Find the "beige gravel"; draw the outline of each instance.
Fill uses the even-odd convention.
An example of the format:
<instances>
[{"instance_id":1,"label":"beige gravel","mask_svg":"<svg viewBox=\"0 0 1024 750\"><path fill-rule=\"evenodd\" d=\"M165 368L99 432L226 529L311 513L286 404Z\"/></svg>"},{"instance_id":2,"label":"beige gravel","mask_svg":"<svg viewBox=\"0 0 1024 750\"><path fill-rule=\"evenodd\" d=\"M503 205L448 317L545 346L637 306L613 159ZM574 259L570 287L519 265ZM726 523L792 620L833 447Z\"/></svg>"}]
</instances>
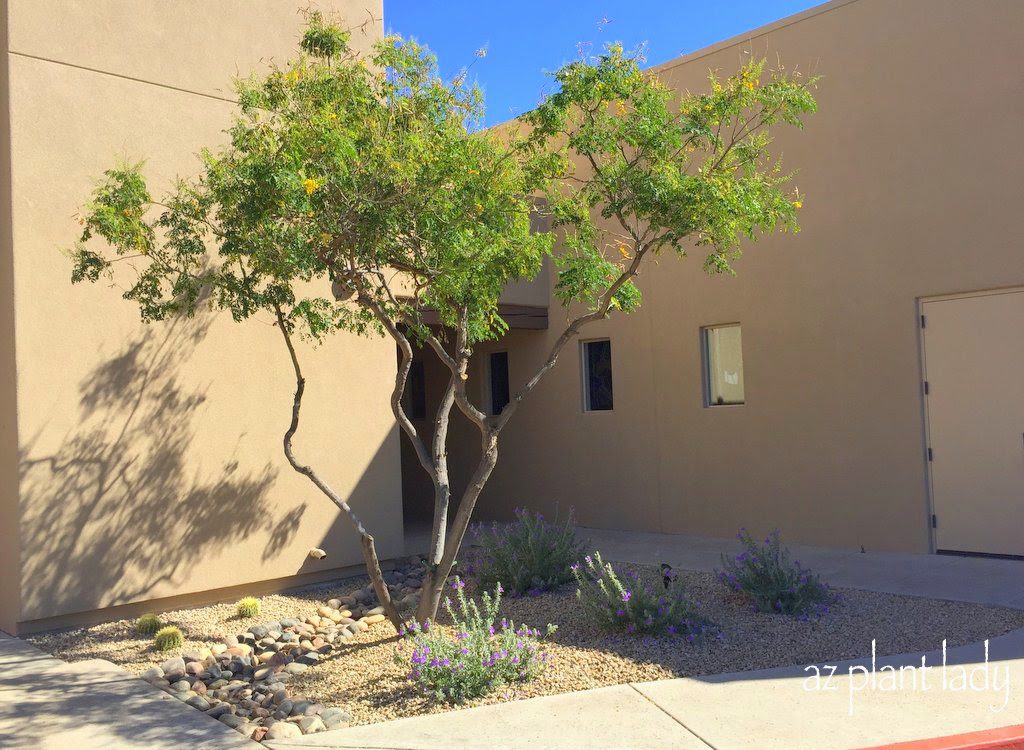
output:
<instances>
[{"instance_id":1,"label":"beige gravel","mask_svg":"<svg viewBox=\"0 0 1024 750\"><path fill-rule=\"evenodd\" d=\"M945 638L950 647L993 637L1024 626L1024 611L863 591L842 590L843 599L823 621L801 622L784 616L752 612L707 573L680 572L680 581L702 605L703 614L721 626L726 638L691 645L678 638L610 636L592 626L578 607L573 586L533 598L505 599L501 614L542 629L550 621L560 627L547 646L554 664L535 682L503 689L469 705L478 705L624 683L748 670L859 657L869 653L872 638L877 641L879 655L936 649ZM422 699L403 678L408 669L394 662L397 640L389 624L374 625L291 683L290 689L318 701L348 709L356 725L448 709ZM284 617L304 617L329 598L349 593L366 584L365 577L347 579L333 586L312 587L293 594L261 597L262 615L246 621L235 617L233 603L162 614L164 621L181 627L186 637L185 650L215 642L220 636L244 631L250 625ZM152 651L149 640L136 637L131 622L122 620L85 628L37 635L29 638L36 646L66 660L105 658L137 674L167 657ZM615 564L620 574L632 569L655 585L660 585L660 573L653 567Z\"/></svg>"}]
</instances>

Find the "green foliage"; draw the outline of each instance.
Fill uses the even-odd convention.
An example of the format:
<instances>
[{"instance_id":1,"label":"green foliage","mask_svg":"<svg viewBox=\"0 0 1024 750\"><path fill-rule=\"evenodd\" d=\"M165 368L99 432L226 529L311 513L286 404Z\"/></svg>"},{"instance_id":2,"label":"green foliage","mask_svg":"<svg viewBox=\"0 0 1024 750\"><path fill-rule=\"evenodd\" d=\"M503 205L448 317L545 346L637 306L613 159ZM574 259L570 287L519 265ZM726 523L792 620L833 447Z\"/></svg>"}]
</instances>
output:
<instances>
[{"instance_id":1,"label":"green foliage","mask_svg":"<svg viewBox=\"0 0 1024 750\"><path fill-rule=\"evenodd\" d=\"M326 21L320 12L315 11L309 14L307 29L304 33L300 46L302 50L309 55L315 57L330 58L342 56L349 51L350 33Z\"/></svg>"},{"instance_id":2,"label":"green foliage","mask_svg":"<svg viewBox=\"0 0 1024 750\"><path fill-rule=\"evenodd\" d=\"M136 631L143 635L150 636L156 633L162 627L162 623L158 616L154 614L144 614L136 621L135 626Z\"/></svg>"},{"instance_id":3,"label":"green foliage","mask_svg":"<svg viewBox=\"0 0 1024 750\"><path fill-rule=\"evenodd\" d=\"M803 116L817 109L810 87L816 82L780 71L766 71L763 60L750 60L734 75L723 80L710 76L710 94L693 94L669 90L654 74L641 70L639 59L624 54L620 45L610 45L602 56L569 63L553 75L560 89L524 118L532 129L530 140L540 149L557 150L565 159L566 173L548 183L547 198L554 225L565 233L564 251L555 257L559 277L554 292L563 303L580 302L597 311L607 295L608 308L629 311L640 305L640 295L632 283L641 256L669 248L684 256L687 243L708 248L704 266L709 273L732 273L730 261L737 256L740 240L780 227L796 231L796 211L802 204L798 193L784 190L790 178L768 154L771 128L781 122L800 128Z\"/></svg>"},{"instance_id":4,"label":"green foliage","mask_svg":"<svg viewBox=\"0 0 1024 750\"><path fill-rule=\"evenodd\" d=\"M782 547L778 531L774 531L760 544L743 528L737 536L745 550L733 558L722 555L722 570L718 571L719 580L726 586L749 600L757 611L781 613L805 619L824 616L838 599L838 595L822 582L818 576L803 568L798 561L791 561L788 549Z\"/></svg>"},{"instance_id":5,"label":"green foliage","mask_svg":"<svg viewBox=\"0 0 1024 750\"><path fill-rule=\"evenodd\" d=\"M202 172L154 203L138 163L108 170L82 215L84 230L74 253L73 281L96 281L109 272L148 321L194 312L201 303L227 310L239 321L261 312L283 315L286 326L319 340L340 329L369 333L388 319L426 336L422 310L432 308L446 326L465 329L467 344L501 335L507 328L497 312L498 297L508 281L535 277L553 246L553 232L530 234L531 213L547 213L561 238L554 260L559 275L554 293L564 305L581 304L598 316L637 309L642 299L633 281L644 255L670 248L682 254L687 242L709 247L704 266L710 273L729 272L741 239L780 226L793 229L800 196L784 192L789 178L769 156L770 128L780 123L797 126L816 106L807 82L753 60L725 80L711 77L709 94L676 93L615 45L600 56L567 64L554 75L559 90L523 119L523 134L515 127L481 131L482 93L462 75L445 82L430 51L413 41L389 35L362 57L349 47L349 32L321 14L311 11L297 58L236 83L240 105L225 148L202 151ZM395 270L403 274L405 297L390 286ZM115 262L134 258L125 274L113 274ZM330 292L332 284L348 297L338 302Z\"/></svg>"},{"instance_id":6,"label":"green foliage","mask_svg":"<svg viewBox=\"0 0 1024 750\"><path fill-rule=\"evenodd\" d=\"M547 521L538 513L532 513L524 509L516 509L513 523L503 525L493 524L489 532L479 527L476 537L480 550L475 571L479 587L488 590L502 584L508 592L516 594L528 593L533 594L552 589L573 579L569 566L582 555L582 546L576 538L574 520L571 513L564 521Z\"/></svg>"},{"instance_id":7,"label":"green foliage","mask_svg":"<svg viewBox=\"0 0 1024 750\"><path fill-rule=\"evenodd\" d=\"M578 586L577 597L581 605L593 620L606 629L634 634L678 635L692 641L716 632L716 628L699 614L696 604L676 582L671 588L661 591L652 588L635 573L628 574L629 581L623 583L610 564L603 561L598 551L571 567Z\"/></svg>"},{"instance_id":8,"label":"green foliage","mask_svg":"<svg viewBox=\"0 0 1024 750\"><path fill-rule=\"evenodd\" d=\"M167 626L159 630L154 637L154 649L161 651L167 651L179 648L183 645L184 640L183 635L180 629L174 626Z\"/></svg>"},{"instance_id":9,"label":"green foliage","mask_svg":"<svg viewBox=\"0 0 1024 750\"><path fill-rule=\"evenodd\" d=\"M541 632L503 618L498 622L502 591L500 584L496 586L494 597L483 591L480 605L465 595L463 581L456 576L451 584L456 596L456 605L447 597L443 604L453 623L454 634L443 631L428 621L421 626L415 623L401 633L412 650L410 657L405 656L403 644L395 656L397 664L410 665L409 680L415 683L424 695L436 701L457 703L482 696L506 684L534 680L546 667L549 660L548 654L540 649ZM549 636L557 630L556 626L549 624L545 633Z\"/></svg>"},{"instance_id":10,"label":"green foliage","mask_svg":"<svg viewBox=\"0 0 1024 750\"><path fill-rule=\"evenodd\" d=\"M470 342L503 334L506 325L497 314L497 298L508 281L536 276L553 242L549 234L530 234L533 195L553 167L514 139L510 142L477 128L483 109L479 90L462 80L442 81L433 55L413 41L390 36L375 45L369 56L360 56L348 47L348 32L318 13L311 13L298 58L236 83L240 108L223 149L202 151L202 173L153 204L138 164L109 170L83 213L84 232L74 254L73 281L96 280L120 259L143 257L123 296L137 302L146 321L193 313L201 303L228 310L237 321L281 309L288 325L318 341L341 328L365 334L379 324L374 307L415 331L422 330L421 309L431 307L452 327L464 313ZM387 284L397 269L407 279L412 296L402 298ZM332 283L353 298L341 303L331 295ZM106 249L90 239L105 239Z\"/></svg>"},{"instance_id":11,"label":"green foliage","mask_svg":"<svg viewBox=\"0 0 1024 750\"><path fill-rule=\"evenodd\" d=\"M237 615L241 618L249 618L256 617L260 614L261 608L259 600L254 597L245 597L238 602L237 607Z\"/></svg>"}]
</instances>

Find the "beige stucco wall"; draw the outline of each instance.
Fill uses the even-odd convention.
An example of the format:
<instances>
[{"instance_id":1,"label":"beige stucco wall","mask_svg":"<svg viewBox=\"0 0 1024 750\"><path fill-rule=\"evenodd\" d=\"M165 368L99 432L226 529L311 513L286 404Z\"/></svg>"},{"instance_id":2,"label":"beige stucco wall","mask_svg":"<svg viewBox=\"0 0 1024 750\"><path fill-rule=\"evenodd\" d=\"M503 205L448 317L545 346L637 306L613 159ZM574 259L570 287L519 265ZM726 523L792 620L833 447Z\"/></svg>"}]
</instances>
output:
<instances>
[{"instance_id":1,"label":"beige stucco wall","mask_svg":"<svg viewBox=\"0 0 1024 750\"><path fill-rule=\"evenodd\" d=\"M789 541L894 550L928 551L929 541L917 297L1024 284L1023 231L1018 218L1024 153L1016 144L1024 110L1024 59L1018 54L1024 4L1011 0L965 3L954 0L859 0L836 3L659 68L671 86L702 91L709 67L732 73L749 51L822 76L818 112L802 132L780 130L774 150L799 172L795 183L806 196L799 235L778 234L747 246L734 278L706 278L698 254L684 261L665 257L639 279L646 300L641 311L592 325L583 337L612 340L615 410L598 413L581 412L579 350L573 346L508 427L498 468L481 504L484 515L507 516L515 505L576 507L580 522L595 526L730 536L742 525L760 533L778 526ZM746 405L706 409L702 403L700 337L702 325L742 323ZM499 347L510 347L512 384L522 383L558 333L559 312L553 305L549 332L515 332Z\"/></svg>"},{"instance_id":2,"label":"beige stucco wall","mask_svg":"<svg viewBox=\"0 0 1024 750\"><path fill-rule=\"evenodd\" d=\"M230 76L293 53L303 25L295 4L274 0L89 2L10 0L10 64L11 81L14 281L20 462L20 605L13 619L24 622L138 601L203 592L324 571L361 561L357 539L330 503L285 464L280 446L295 386L286 353L269 318L236 325L225 314L144 326L134 306L105 284L70 286L70 263L59 251L72 243L80 229L73 218L97 179L119 157L141 159L157 196L178 176L195 172L199 147L220 143L232 112ZM303 421L295 446L363 515L384 558L403 553L399 445L386 399L395 366L394 346L386 341L343 336L320 349L302 351L308 383ZM317 7L342 12L353 26L372 15L376 20L354 39L363 46L381 34L381 1L333 0ZM328 559L313 563L306 554L315 545L327 549Z\"/></svg>"},{"instance_id":3,"label":"beige stucco wall","mask_svg":"<svg viewBox=\"0 0 1024 750\"><path fill-rule=\"evenodd\" d=\"M6 13L7 0L0 0L0 102L0 629L13 633L19 602L19 584L17 572L19 568L17 470L18 454L14 332L13 261L11 246L11 214L8 87Z\"/></svg>"}]
</instances>

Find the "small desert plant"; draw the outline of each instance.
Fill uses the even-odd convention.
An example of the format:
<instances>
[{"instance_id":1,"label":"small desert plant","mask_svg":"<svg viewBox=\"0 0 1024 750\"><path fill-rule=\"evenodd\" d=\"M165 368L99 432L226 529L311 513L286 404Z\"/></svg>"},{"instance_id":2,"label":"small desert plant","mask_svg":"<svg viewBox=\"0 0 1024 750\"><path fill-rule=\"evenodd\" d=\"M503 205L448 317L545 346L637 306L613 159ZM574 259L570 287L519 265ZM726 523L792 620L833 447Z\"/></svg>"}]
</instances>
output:
<instances>
[{"instance_id":1,"label":"small desert plant","mask_svg":"<svg viewBox=\"0 0 1024 750\"><path fill-rule=\"evenodd\" d=\"M135 625L136 631L140 634L147 636L153 636L162 626L162 621L154 614L148 613L143 615L136 621Z\"/></svg>"},{"instance_id":2,"label":"small desert plant","mask_svg":"<svg viewBox=\"0 0 1024 750\"><path fill-rule=\"evenodd\" d=\"M719 579L725 586L749 599L757 611L780 613L804 618L824 616L839 597L814 574L802 567L798 561L791 561L788 549L782 547L778 530L774 531L760 544L743 528L737 535L745 550L733 558L722 555L722 569L717 571Z\"/></svg>"},{"instance_id":3,"label":"small desert plant","mask_svg":"<svg viewBox=\"0 0 1024 750\"><path fill-rule=\"evenodd\" d=\"M660 590L651 587L635 573L628 573L626 584L620 579L610 564L603 561L598 551L571 567L578 585L577 598L595 622L609 630L620 630L631 634L638 633L684 636L689 641L717 632L717 628L698 613L697 605L677 583Z\"/></svg>"},{"instance_id":4,"label":"small desert plant","mask_svg":"<svg viewBox=\"0 0 1024 750\"><path fill-rule=\"evenodd\" d=\"M241 618L249 618L258 616L260 613L260 602L254 597L245 597L238 602L237 607L237 615Z\"/></svg>"},{"instance_id":5,"label":"small desert plant","mask_svg":"<svg viewBox=\"0 0 1024 750\"><path fill-rule=\"evenodd\" d=\"M167 626L159 630L154 637L154 647L160 651L166 651L181 647L183 644L183 635L180 629L174 626Z\"/></svg>"},{"instance_id":6,"label":"small desert plant","mask_svg":"<svg viewBox=\"0 0 1024 750\"><path fill-rule=\"evenodd\" d=\"M503 525L493 524L489 531L479 526L476 537L481 548L476 563L477 582L481 589L491 590L501 583L510 594L534 594L551 589L572 580L570 565L582 555L582 548L575 535L575 526L572 511L564 521L546 521L540 513L532 513L524 509L516 509L513 523Z\"/></svg>"},{"instance_id":7,"label":"small desert plant","mask_svg":"<svg viewBox=\"0 0 1024 750\"><path fill-rule=\"evenodd\" d=\"M503 589L497 584L494 597L485 592L481 595L482 607L464 594L464 581L456 576L452 584L456 598L456 605L447 597L443 604L453 623L454 634L443 631L427 621L421 626L414 623L401 633L412 645L411 657L404 657L404 645L400 645L395 661L400 664L412 662L408 677L427 697L444 702L460 702L482 696L505 684L532 680L548 665L549 655L540 649L541 631L503 619L497 620ZM548 624L546 636L555 632L556 626Z\"/></svg>"}]
</instances>

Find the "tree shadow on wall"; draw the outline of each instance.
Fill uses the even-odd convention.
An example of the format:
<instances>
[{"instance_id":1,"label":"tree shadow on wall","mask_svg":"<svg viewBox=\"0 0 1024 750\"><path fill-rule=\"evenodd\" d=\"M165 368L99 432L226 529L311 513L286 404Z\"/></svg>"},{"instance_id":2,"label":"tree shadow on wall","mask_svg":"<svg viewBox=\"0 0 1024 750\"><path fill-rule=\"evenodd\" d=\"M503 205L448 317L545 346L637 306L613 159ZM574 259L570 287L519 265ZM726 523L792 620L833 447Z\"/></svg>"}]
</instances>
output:
<instances>
[{"instance_id":1,"label":"tree shadow on wall","mask_svg":"<svg viewBox=\"0 0 1024 750\"><path fill-rule=\"evenodd\" d=\"M208 332L214 315L147 327L119 353L96 368L80 385L80 412L76 424L54 450L40 433L24 447L20 459L22 503L23 618L29 619L152 598L155 587L181 580L186 570L202 565L205 555L260 532L269 536L268 545L278 550L287 542L306 508L304 503L285 511L276 522L268 494L278 473L269 462L258 472L246 474L239 466L236 447L225 446L221 472L199 471L194 462L195 417L205 398L205 389L183 381L179 371Z\"/></svg>"}]
</instances>

